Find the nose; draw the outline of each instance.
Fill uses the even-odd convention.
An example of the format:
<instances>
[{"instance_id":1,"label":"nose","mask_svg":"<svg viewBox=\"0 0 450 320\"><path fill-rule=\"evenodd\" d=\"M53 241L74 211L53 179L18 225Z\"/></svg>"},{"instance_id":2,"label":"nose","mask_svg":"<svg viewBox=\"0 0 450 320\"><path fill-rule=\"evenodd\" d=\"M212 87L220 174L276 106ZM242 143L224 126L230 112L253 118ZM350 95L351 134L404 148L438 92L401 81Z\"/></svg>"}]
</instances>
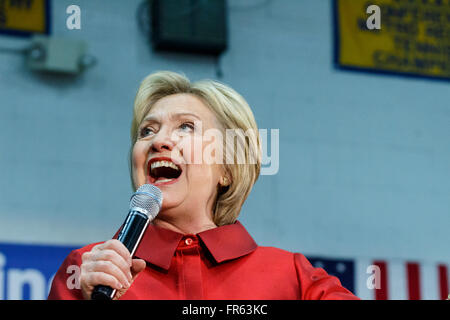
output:
<instances>
[{"instance_id":1,"label":"nose","mask_svg":"<svg viewBox=\"0 0 450 320\"><path fill-rule=\"evenodd\" d=\"M159 132L155 134L154 138L152 140L151 149L153 153L168 151L172 151L175 145L175 144L170 135L168 132L161 130Z\"/></svg>"}]
</instances>

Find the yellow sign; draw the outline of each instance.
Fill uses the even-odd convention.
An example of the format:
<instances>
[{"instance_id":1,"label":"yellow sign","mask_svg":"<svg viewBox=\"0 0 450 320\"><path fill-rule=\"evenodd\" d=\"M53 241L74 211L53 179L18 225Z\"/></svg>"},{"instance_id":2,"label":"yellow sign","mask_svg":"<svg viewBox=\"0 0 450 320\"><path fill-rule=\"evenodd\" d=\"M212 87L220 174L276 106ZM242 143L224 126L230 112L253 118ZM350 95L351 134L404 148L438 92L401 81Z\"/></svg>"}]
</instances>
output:
<instances>
[{"instance_id":1,"label":"yellow sign","mask_svg":"<svg viewBox=\"0 0 450 320\"><path fill-rule=\"evenodd\" d=\"M450 0L335 0L335 10L336 26L335 37L336 45L335 60L338 65L345 68L411 75L417 75L438 78L450 78ZM374 18L379 23L378 28L374 28ZM378 17L374 7L380 9Z\"/></svg>"},{"instance_id":2,"label":"yellow sign","mask_svg":"<svg viewBox=\"0 0 450 320\"><path fill-rule=\"evenodd\" d=\"M25 35L33 33L49 33L49 0L0 0L0 33L5 33L21 35Z\"/></svg>"}]
</instances>

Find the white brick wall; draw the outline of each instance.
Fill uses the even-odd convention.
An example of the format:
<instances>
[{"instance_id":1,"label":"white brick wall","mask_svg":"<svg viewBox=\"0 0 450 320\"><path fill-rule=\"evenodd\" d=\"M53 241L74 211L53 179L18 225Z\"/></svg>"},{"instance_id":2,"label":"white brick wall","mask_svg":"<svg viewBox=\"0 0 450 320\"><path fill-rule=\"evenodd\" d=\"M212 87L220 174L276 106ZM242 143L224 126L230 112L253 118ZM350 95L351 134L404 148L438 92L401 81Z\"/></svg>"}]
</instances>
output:
<instances>
[{"instance_id":1,"label":"white brick wall","mask_svg":"<svg viewBox=\"0 0 450 320\"><path fill-rule=\"evenodd\" d=\"M283 0L255 10L230 11L230 48L221 61L224 76L221 80L241 92L251 105L261 128L280 128L280 169L278 175L261 177L244 207L241 219L259 243L311 254L348 257L369 256L449 260L450 188L450 91L448 82L337 71L332 66L332 25L330 1ZM100 64L79 78L71 81L33 75L27 71L20 56L0 54L0 241L81 244L108 239L125 217L130 191L127 158L132 102L141 79L152 71L166 69L184 72L194 80L215 77L214 59L152 52L137 27L135 12L139 1L61 1L53 1L53 35L87 39L92 54L98 57ZM82 9L82 31L65 30L65 8L74 2ZM24 46L29 40L0 36L0 46Z\"/></svg>"}]
</instances>

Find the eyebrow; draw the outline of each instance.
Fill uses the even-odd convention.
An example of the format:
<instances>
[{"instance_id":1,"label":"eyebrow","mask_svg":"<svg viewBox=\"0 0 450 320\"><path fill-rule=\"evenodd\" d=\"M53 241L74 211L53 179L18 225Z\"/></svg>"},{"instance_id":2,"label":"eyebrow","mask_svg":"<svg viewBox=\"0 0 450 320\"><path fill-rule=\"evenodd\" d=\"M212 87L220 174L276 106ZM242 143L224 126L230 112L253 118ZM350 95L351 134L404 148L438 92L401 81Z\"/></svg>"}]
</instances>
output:
<instances>
[{"instance_id":1,"label":"eyebrow","mask_svg":"<svg viewBox=\"0 0 450 320\"><path fill-rule=\"evenodd\" d=\"M200 117L195 114L186 112L181 112L183 113L178 113L170 114L169 117L171 119L176 118L180 118L184 116L191 116L199 120L201 120ZM159 117L150 115L150 116L145 117L142 121L142 122L155 121L159 119L157 118Z\"/></svg>"}]
</instances>

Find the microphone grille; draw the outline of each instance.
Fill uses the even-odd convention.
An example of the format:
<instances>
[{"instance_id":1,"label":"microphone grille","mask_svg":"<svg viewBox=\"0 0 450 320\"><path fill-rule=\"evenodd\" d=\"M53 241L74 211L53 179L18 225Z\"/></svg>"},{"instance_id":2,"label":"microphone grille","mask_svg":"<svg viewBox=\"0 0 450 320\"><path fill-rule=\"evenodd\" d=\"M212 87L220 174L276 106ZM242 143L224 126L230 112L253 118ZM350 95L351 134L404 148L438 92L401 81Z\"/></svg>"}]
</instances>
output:
<instances>
[{"instance_id":1,"label":"microphone grille","mask_svg":"<svg viewBox=\"0 0 450 320\"><path fill-rule=\"evenodd\" d=\"M161 208L163 197L161 190L157 187L153 185L149 184L144 184L139 187L137 191L133 194L130 200L130 209L134 207L145 209L147 211L150 218L154 219L159 212Z\"/></svg>"}]
</instances>

